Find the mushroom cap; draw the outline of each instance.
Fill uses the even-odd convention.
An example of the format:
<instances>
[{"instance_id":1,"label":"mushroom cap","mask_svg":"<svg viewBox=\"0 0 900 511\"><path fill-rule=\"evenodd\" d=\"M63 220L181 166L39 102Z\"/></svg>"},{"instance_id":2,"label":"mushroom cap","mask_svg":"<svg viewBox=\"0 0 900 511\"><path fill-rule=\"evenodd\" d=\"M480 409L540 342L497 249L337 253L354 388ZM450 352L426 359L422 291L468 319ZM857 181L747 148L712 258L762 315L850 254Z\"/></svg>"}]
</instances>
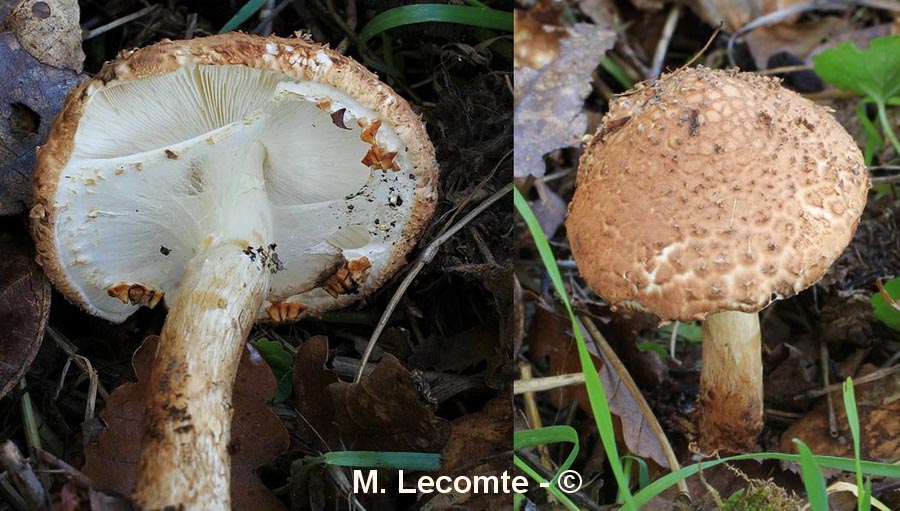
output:
<instances>
[{"instance_id":1,"label":"mushroom cap","mask_svg":"<svg viewBox=\"0 0 900 511\"><path fill-rule=\"evenodd\" d=\"M756 312L775 299L788 297L817 282L852 239L866 200L869 183L863 158L853 139L825 109L780 86L777 80L748 73L697 68L676 71L613 101L596 134L588 141L578 169L577 186L566 224L573 254L581 274L593 290L615 306L646 310L665 320L702 320L706 315L722 311Z\"/></svg>"},{"instance_id":2,"label":"mushroom cap","mask_svg":"<svg viewBox=\"0 0 900 511\"><path fill-rule=\"evenodd\" d=\"M423 123L407 102L362 65L326 47L298 38L261 37L235 33L183 41L166 41L125 53L71 92L37 158L31 223L39 260L52 282L69 300L93 314L118 323L142 305L155 306L165 294L176 292L187 261L215 236L228 236L257 220L271 225L273 245L255 247L249 242L240 248L258 257L277 255L271 289L257 316L278 321L291 320L342 307L377 290L402 264L429 222L436 203L438 166ZM244 206L231 208L228 186L264 187L268 203L264 215ZM264 184L242 175L243 169L253 167Z\"/></svg>"}]
</instances>

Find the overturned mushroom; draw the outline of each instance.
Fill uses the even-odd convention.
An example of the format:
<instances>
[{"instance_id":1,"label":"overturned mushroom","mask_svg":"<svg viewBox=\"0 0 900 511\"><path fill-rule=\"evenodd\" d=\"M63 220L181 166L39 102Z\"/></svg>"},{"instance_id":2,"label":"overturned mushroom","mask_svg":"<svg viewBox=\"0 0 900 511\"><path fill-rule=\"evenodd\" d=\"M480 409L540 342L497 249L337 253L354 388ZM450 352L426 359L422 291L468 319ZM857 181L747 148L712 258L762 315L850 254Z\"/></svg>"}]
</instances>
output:
<instances>
[{"instance_id":1,"label":"overturned mushroom","mask_svg":"<svg viewBox=\"0 0 900 511\"><path fill-rule=\"evenodd\" d=\"M700 440L703 450L750 450L763 426L761 343L757 312L776 299L788 297L816 283L850 242L867 199L868 179L862 156L853 140L828 112L766 77L700 68L677 71L614 101L596 135L587 144L579 166L577 189L569 210L568 234L579 269L591 288L615 306L648 310L663 320L704 321Z\"/></svg>"},{"instance_id":2,"label":"overturned mushroom","mask_svg":"<svg viewBox=\"0 0 900 511\"><path fill-rule=\"evenodd\" d=\"M233 378L249 329L259 318L285 322L339 307L372 293L400 267L430 218L435 203L437 164L422 123L404 100L354 60L302 39L261 38L237 33L185 41L167 41L125 54L71 93L39 155L35 176L32 227L42 265L57 288L89 313L120 323L139 307L165 303L169 310L151 377L135 500L144 509L229 509L229 435Z\"/></svg>"}]
</instances>

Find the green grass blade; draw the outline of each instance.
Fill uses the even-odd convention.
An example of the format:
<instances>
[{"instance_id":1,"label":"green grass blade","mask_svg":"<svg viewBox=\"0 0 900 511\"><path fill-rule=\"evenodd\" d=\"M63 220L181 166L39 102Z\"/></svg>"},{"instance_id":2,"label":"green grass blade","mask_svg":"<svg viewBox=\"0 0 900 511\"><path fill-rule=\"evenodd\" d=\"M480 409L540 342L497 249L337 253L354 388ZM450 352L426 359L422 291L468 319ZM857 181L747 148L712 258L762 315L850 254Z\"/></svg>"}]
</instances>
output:
<instances>
[{"instance_id":1,"label":"green grass blade","mask_svg":"<svg viewBox=\"0 0 900 511\"><path fill-rule=\"evenodd\" d=\"M250 0L220 29L219 34L232 31L236 29L261 9L265 4L267 0Z\"/></svg>"},{"instance_id":2,"label":"green grass blade","mask_svg":"<svg viewBox=\"0 0 900 511\"><path fill-rule=\"evenodd\" d=\"M642 506L678 482L699 473L700 464L693 464L667 474L652 482L634 495L634 501L638 506ZM768 459L800 463L800 455L768 452L732 456L703 462L701 467L708 469L720 464L734 461L751 460L763 460ZM891 464L867 461L859 463L864 474L872 476L896 478L900 478L900 464ZM855 468L855 460L846 458L817 455L813 455L813 459L822 467L848 472L852 472Z\"/></svg>"},{"instance_id":3,"label":"green grass blade","mask_svg":"<svg viewBox=\"0 0 900 511\"><path fill-rule=\"evenodd\" d=\"M808 447L800 439L793 439L798 448L801 468L801 477L806 490L809 503L812 511L828 511L827 506L827 490L824 476L819 466Z\"/></svg>"},{"instance_id":4,"label":"green grass blade","mask_svg":"<svg viewBox=\"0 0 900 511\"><path fill-rule=\"evenodd\" d=\"M387 10L381 13L368 22L358 35L357 46L360 54L365 55L367 42L373 37L381 33L394 28L406 25L428 22L438 22L453 23L484 28L511 32L513 28L513 13L488 8L468 6L433 4L420 4L403 6Z\"/></svg>"},{"instance_id":5,"label":"green grass blade","mask_svg":"<svg viewBox=\"0 0 900 511\"><path fill-rule=\"evenodd\" d=\"M351 467L383 468L424 471L438 471L441 467L441 458L439 454L408 452L345 451L331 451L322 456L325 463L336 466Z\"/></svg>"},{"instance_id":6,"label":"green grass blade","mask_svg":"<svg viewBox=\"0 0 900 511\"><path fill-rule=\"evenodd\" d=\"M626 90L634 89L634 84L618 64L607 56L604 56L600 64L601 68L607 72Z\"/></svg>"},{"instance_id":7,"label":"green grass blade","mask_svg":"<svg viewBox=\"0 0 900 511\"><path fill-rule=\"evenodd\" d=\"M539 483L549 483L549 485L546 489L560 502L568 509L571 511L580 511L580 508L564 493L553 484L548 481L541 475L533 469L523 460L515 455L513 457L514 465L520 470L533 480Z\"/></svg>"},{"instance_id":8,"label":"green grass blade","mask_svg":"<svg viewBox=\"0 0 900 511\"><path fill-rule=\"evenodd\" d=\"M555 258L550 248L549 243L537 219L522 194L514 187L514 203L517 210L527 224L544 265L556 290L568 313L576 340L577 349L591 406L605 452L612 468L615 479L619 487L624 489L625 509L632 510L637 509L621 464L616 444L614 431L606 394L599 379L599 374L594 364L582 335L580 327L568 298Z\"/></svg>"},{"instance_id":9,"label":"green grass blade","mask_svg":"<svg viewBox=\"0 0 900 511\"><path fill-rule=\"evenodd\" d=\"M850 434L853 438L853 460L856 464L856 487L860 489L856 499L858 506L856 508L862 511L864 494L863 489L862 470L859 465L859 415L856 409L856 394L853 389L853 378L848 377L843 386L844 404L844 409L847 413L847 422L850 426Z\"/></svg>"}]
</instances>

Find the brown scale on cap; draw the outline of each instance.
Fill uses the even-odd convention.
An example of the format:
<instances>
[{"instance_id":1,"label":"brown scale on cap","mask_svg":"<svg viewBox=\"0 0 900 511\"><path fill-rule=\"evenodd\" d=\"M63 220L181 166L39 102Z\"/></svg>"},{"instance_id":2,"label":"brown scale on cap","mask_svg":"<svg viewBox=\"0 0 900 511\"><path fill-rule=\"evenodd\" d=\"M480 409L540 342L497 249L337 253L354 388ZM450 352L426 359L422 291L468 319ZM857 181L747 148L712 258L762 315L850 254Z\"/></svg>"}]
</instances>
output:
<instances>
[{"instance_id":1,"label":"brown scale on cap","mask_svg":"<svg viewBox=\"0 0 900 511\"><path fill-rule=\"evenodd\" d=\"M368 272L371 267L371 263L367 257L361 257L359 259L348 261L343 265L323 282L322 287L328 294L335 298L343 294L355 293L361 283L365 282L368 276Z\"/></svg>"},{"instance_id":2,"label":"brown scale on cap","mask_svg":"<svg viewBox=\"0 0 900 511\"><path fill-rule=\"evenodd\" d=\"M867 198L868 180L865 165L854 141L825 109L779 86L778 80L749 74L699 68L674 73L612 102L596 136L587 143L579 168L577 191L569 207L568 232L581 273L593 289L614 305L645 309L666 320L692 321L721 310L752 312L767 306L773 296L788 297L817 282L850 241Z\"/></svg>"},{"instance_id":3,"label":"brown scale on cap","mask_svg":"<svg viewBox=\"0 0 900 511\"><path fill-rule=\"evenodd\" d=\"M307 309L307 306L296 302L276 302L278 303L273 303L266 307L266 313L270 320L277 322L288 321L294 320L299 317L300 313Z\"/></svg>"},{"instance_id":4,"label":"brown scale on cap","mask_svg":"<svg viewBox=\"0 0 900 511\"><path fill-rule=\"evenodd\" d=\"M363 165L385 172L389 170L398 171L399 168L394 161L397 153L386 151L378 145L375 137L382 124L381 119L377 119L366 125L361 118L358 122L363 129L360 136L361 140L372 146L361 161Z\"/></svg>"},{"instance_id":5,"label":"brown scale on cap","mask_svg":"<svg viewBox=\"0 0 900 511\"><path fill-rule=\"evenodd\" d=\"M141 284L134 284L123 282L112 286L107 289L108 296L119 299L122 303L142 306L146 306L152 309L161 301L165 293L161 290L148 287Z\"/></svg>"}]
</instances>

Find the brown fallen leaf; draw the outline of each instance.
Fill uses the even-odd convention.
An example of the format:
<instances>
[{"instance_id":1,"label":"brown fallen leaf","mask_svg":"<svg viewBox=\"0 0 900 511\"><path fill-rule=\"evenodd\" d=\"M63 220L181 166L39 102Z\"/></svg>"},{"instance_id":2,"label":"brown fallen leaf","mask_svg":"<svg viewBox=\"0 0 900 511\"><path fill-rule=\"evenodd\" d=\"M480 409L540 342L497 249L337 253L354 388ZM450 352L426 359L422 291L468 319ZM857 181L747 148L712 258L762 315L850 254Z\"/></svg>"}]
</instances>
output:
<instances>
[{"instance_id":1,"label":"brown fallen leaf","mask_svg":"<svg viewBox=\"0 0 900 511\"><path fill-rule=\"evenodd\" d=\"M234 509L257 511L283 510L284 506L263 484L255 474L256 467L271 461L288 448L290 439L285 427L265 403L274 397L277 387L273 374L262 358L245 350L238 368L233 397L234 414L230 447L232 454L232 500ZM132 363L139 382L124 384L113 391L100 417L109 425L97 444L85 446L86 464L82 471L95 482L98 488L110 490L123 495L130 495L133 490L140 448L141 426L144 409L144 384L141 380L147 378L159 338L152 336L147 338L135 354Z\"/></svg>"},{"instance_id":2,"label":"brown fallen leaf","mask_svg":"<svg viewBox=\"0 0 900 511\"><path fill-rule=\"evenodd\" d=\"M85 78L73 71L55 68L39 62L23 47L12 33L0 33L0 215L16 214L25 209L31 202L31 176L36 147L46 137L53 119L60 108L68 91Z\"/></svg>"},{"instance_id":3,"label":"brown fallen leaf","mask_svg":"<svg viewBox=\"0 0 900 511\"><path fill-rule=\"evenodd\" d=\"M513 421L512 404L507 399L495 399L488 402L480 412L463 416L452 422L448 441L442 452L442 467L439 474L430 474L434 477L444 476L455 477L463 475L468 477L481 476L499 476L506 470L508 474L513 475L512 459L509 454L513 448ZM452 509L471 510L508 509L512 502L512 496L501 492L493 493L465 494L455 492L445 494L432 494L420 500L420 509L424 511L440 511Z\"/></svg>"},{"instance_id":4,"label":"brown fallen leaf","mask_svg":"<svg viewBox=\"0 0 900 511\"><path fill-rule=\"evenodd\" d=\"M26 373L41 344L51 302L51 289L48 281L26 248L25 242L8 239L0 239L0 252L3 256L0 260L0 325L3 325L3 335L0 339L0 397L4 396Z\"/></svg>"},{"instance_id":5,"label":"brown fallen leaf","mask_svg":"<svg viewBox=\"0 0 900 511\"><path fill-rule=\"evenodd\" d=\"M620 419L625 443L629 450L638 456L651 459L664 469L669 466L659 441L653 433L638 404L619 378L611 372L596 353L592 353L595 366L599 367L599 375L607 395L610 411ZM537 307L530 336L531 342L529 356L533 362L537 363L543 359L547 360L550 369L547 376L580 372L581 367L574 338L570 334L570 323L557 316L553 312ZM583 411L589 414L593 414L586 388L582 385L559 388L549 392L556 408L562 408L575 399Z\"/></svg>"},{"instance_id":6,"label":"brown fallen leaf","mask_svg":"<svg viewBox=\"0 0 900 511\"><path fill-rule=\"evenodd\" d=\"M860 456L864 459L888 462L894 462L900 458L900 373L896 373L879 380L854 386L860 427ZM781 437L780 448L782 452L797 453L793 439L798 438L807 444L814 454L853 458L853 445L841 391L836 391L831 394L839 434L837 438L831 437L827 409L826 398L823 396L811 411L788 427ZM873 372L878 368L865 364L860 370L857 377Z\"/></svg>"},{"instance_id":7,"label":"brown fallen leaf","mask_svg":"<svg viewBox=\"0 0 900 511\"><path fill-rule=\"evenodd\" d=\"M446 421L435 416L433 412L425 403L419 391L424 382L416 373L407 371L394 356L386 353L371 373L363 378L359 384L340 382L330 384L327 389L334 408L334 422L340 435L341 445L350 450L438 452L446 443L449 427Z\"/></svg>"},{"instance_id":8,"label":"brown fallen leaf","mask_svg":"<svg viewBox=\"0 0 900 511\"><path fill-rule=\"evenodd\" d=\"M77 0L23 0L13 8L0 29L14 33L21 44L32 55L44 64L58 68L72 70L78 73L82 72L85 55L82 49L82 34L79 22L80 12Z\"/></svg>"},{"instance_id":9,"label":"brown fallen leaf","mask_svg":"<svg viewBox=\"0 0 900 511\"><path fill-rule=\"evenodd\" d=\"M613 46L616 37L615 32L590 24L579 23L565 29L568 37L560 38L558 56L538 69L519 65L515 70L515 81L514 134L516 142L516 150L514 156L514 176L518 178L543 176L546 170L542 155L559 148L577 145L587 126L587 117L583 110L584 100L591 91L592 72L599 64L607 50Z\"/></svg>"},{"instance_id":10,"label":"brown fallen leaf","mask_svg":"<svg viewBox=\"0 0 900 511\"><path fill-rule=\"evenodd\" d=\"M294 367L292 375L297 409L301 416L297 423L299 436L312 445L318 444L320 435L327 444L323 449L338 448L338 444L331 446L332 442L337 440L333 425L334 410L327 388L331 384L338 382L338 375L327 367L329 356L328 339L324 336L313 336L300 345L294 357Z\"/></svg>"}]
</instances>

